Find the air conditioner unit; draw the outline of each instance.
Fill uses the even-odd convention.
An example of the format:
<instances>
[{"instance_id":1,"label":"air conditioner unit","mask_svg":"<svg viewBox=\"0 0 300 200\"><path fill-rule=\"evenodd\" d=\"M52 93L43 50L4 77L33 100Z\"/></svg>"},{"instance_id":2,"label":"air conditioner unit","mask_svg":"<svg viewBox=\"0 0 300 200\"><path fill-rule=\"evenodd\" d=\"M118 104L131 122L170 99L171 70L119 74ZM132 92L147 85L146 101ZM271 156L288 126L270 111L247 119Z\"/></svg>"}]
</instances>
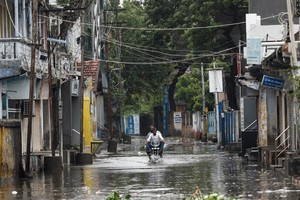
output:
<instances>
[{"instance_id":1,"label":"air conditioner unit","mask_svg":"<svg viewBox=\"0 0 300 200\"><path fill-rule=\"evenodd\" d=\"M79 95L79 80L77 79L72 79L71 86L71 95L74 96L78 97Z\"/></svg>"},{"instance_id":2,"label":"air conditioner unit","mask_svg":"<svg viewBox=\"0 0 300 200\"><path fill-rule=\"evenodd\" d=\"M28 116L29 114L29 100L23 100L22 105L22 115L24 116ZM32 114L35 115L35 101L33 100L32 110Z\"/></svg>"}]
</instances>

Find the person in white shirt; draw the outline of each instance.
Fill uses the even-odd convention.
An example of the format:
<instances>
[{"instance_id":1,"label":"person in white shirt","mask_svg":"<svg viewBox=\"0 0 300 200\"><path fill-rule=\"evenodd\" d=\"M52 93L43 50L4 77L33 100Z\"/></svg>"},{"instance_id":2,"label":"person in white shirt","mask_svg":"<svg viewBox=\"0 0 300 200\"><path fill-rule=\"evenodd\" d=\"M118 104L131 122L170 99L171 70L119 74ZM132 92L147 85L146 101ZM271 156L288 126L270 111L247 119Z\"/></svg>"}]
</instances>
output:
<instances>
[{"instance_id":1,"label":"person in white shirt","mask_svg":"<svg viewBox=\"0 0 300 200\"><path fill-rule=\"evenodd\" d=\"M160 131L157 130L155 126L151 125L150 127L150 131L147 136L146 152L149 157L150 160L151 158L151 149L152 147L151 142L155 140L158 140L160 143L159 147L160 149L159 154L161 158L162 156L164 144L164 139Z\"/></svg>"}]
</instances>

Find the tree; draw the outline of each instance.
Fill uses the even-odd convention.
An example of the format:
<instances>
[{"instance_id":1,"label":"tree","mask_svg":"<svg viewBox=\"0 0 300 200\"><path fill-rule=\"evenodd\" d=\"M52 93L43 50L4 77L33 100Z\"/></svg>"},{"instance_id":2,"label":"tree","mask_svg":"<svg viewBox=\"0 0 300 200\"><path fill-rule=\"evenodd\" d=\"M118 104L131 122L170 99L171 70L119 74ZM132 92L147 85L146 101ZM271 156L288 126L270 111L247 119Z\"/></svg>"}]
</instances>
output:
<instances>
[{"instance_id":1,"label":"tree","mask_svg":"<svg viewBox=\"0 0 300 200\"><path fill-rule=\"evenodd\" d=\"M134 112L137 113L152 113L154 105L160 105L162 98L163 85L168 84L168 77L171 71L168 65L159 65L143 64L160 61L165 61L165 58L161 58L160 54L155 52L154 47L148 47L149 37L152 34L142 30L128 29L122 29L120 33L122 37L116 38L109 38L111 57L117 60L117 49L119 44L121 47L121 58L120 56L121 63L129 63L127 64L122 64L116 63L111 65L112 69L116 69L121 68L121 76L124 82L123 89L123 95L121 91L114 90L114 96L123 96L124 106L124 111L130 113ZM118 21L122 23L123 26L130 27L144 27L147 16L143 7L138 1L124 1L123 9L118 14ZM121 80L117 78L118 75L116 71L113 76L114 78L115 85ZM114 14L111 19L116 21L116 14ZM110 35L117 35L115 32ZM116 29L112 31L119 31Z\"/></svg>"},{"instance_id":2,"label":"tree","mask_svg":"<svg viewBox=\"0 0 300 200\"><path fill-rule=\"evenodd\" d=\"M175 99L178 100L182 100L186 102L187 104L187 109L194 112L198 111L202 111L203 105L203 103L202 98L203 100L202 91L202 87L201 72L199 68L193 67L190 73L186 73L180 77L178 82L176 86L176 90ZM206 103L206 107L211 110L214 106L214 95L210 93L209 92L209 84L206 80L205 84ZM206 73L205 80L209 79L208 78L206 72L205 75Z\"/></svg>"},{"instance_id":3,"label":"tree","mask_svg":"<svg viewBox=\"0 0 300 200\"><path fill-rule=\"evenodd\" d=\"M122 71L122 77L125 81L124 86L126 93L124 93L124 104L126 109L138 112L151 112L150 108L157 104L161 104L162 98L162 89L164 85L169 85L169 98L171 105L171 111L175 110L174 96L184 98L182 95L175 93L180 91L179 87L183 87L181 82L176 86L178 81L182 81L180 77L185 75L186 69L202 62L209 63L214 59L226 64L234 77L236 68L230 64L236 55L238 40L242 39L244 24L223 26L225 24L235 23L243 21L247 8L247 1L243 0L201 0L197 1L191 0L145 0L143 5L136 1L130 1L128 0L124 2L124 9L118 14L118 20L125 23L121 26L130 28L122 28L122 39L111 39L111 48L116 48L116 45L121 45L122 54L120 58ZM195 106L190 105L190 109L198 109L198 102L200 97L195 94L193 98ZM232 31L235 31L238 37L233 37ZM121 66L119 64L114 64L115 69ZM228 49L223 53L218 51ZM150 64L160 62L160 65ZM195 92L196 88L190 90Z\"/></svg>"},{"instance_id":4,"label":"tree","mask_svg":"<svg viewBox=\"0 0 300 200\"><path fill-rule=\"evenodd\" d=\"M188 0L176 0L170 1L166 0L160 1L146 0L146 8L149 18L148 22L158 27L183 28L187 28L183 31L173 31L158 35L156 38L159 38L159 44L167 45L167 46L174 50L187 50L186 56L189 58L193 58L193 62L182 62L179 67L182 68L186 67L198 62L211 63L214 58L217 58L220 62L227 63L226 66L230 66L231 76L229 80L233 80L236 74L234 65L228 64L236 59L237 46L239 40L243 40L244 34L244 23L237 23L244 21L247 10L247 1L243 0L202 0L198 1ZM231 92L230 100L234 102L232 107L235 107L235 92ZM230 86L230 91L234 91L234 81L226 85ZM228 50L221 54L216 52L226 49ZM227 26L219 26L217 25L232 24ZM183 73L179 73L177 77L180 77ZM196 60L194 57L203 57ZM180 33L182 34L178 37L176 33ZM206 27L204 28L195 28L197 27ZM176 77L174 80L176 86Z\"/></svg>"}]
</instances>

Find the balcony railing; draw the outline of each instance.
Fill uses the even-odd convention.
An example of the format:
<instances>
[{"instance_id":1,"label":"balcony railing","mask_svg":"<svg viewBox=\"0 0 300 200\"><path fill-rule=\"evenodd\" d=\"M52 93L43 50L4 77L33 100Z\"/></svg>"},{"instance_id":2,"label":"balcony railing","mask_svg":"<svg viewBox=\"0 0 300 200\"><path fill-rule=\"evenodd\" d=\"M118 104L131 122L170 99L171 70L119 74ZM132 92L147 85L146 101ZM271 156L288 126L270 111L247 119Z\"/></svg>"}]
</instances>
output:
<instances>
[{"instance_id":1,"label":"balcony railing","mask_svg":"<svg viewBox=\"0 0 300 200\"><path fill-rule=\"evenodd\" d=\"M0 62L2 67L17 67L22 68L27 71L30 71L31 61L31 45L23 39L21 38L0 38ZM44 74L48 73L48 64L47 53L43 51L37 49L36 54L36 65L35 67L37 76L41 76Z\"/></svg>"},{"instance_id":2,"label":"balcony railing","mask_svg":"<svg viewBox=\"0 0 300 200\"><path fill-rule=\"evenodd\" d=\"M27 71L30 71L31 63L31 44L21 38L0 38L0 67L10 68L11 67L21 69L21 68ZM57 54L55 64L56 68L54 69L52 62L52 77L55 78L67 79L70 74L74 74L74 70L70 61L70 56L64 53L60 53L59 55ZM40 51L37 46L36 57L36 63L35 68L36 76L39 78L48 74L48 56L46 51ZM59 53L57 52L51 52L53 53Z\"/></svg>"},{"instance_id":3,"label":"balcony railing","mask_svg":"<svg viewBox=\"0 0 300 200\"><path fill-rule=\"evenodd\" d=\"M21 38L0 38L0 60L13 60L22 58L25 55L29 56L31 53L31 49L29 45Z\"/></svg>"}]
</instances>

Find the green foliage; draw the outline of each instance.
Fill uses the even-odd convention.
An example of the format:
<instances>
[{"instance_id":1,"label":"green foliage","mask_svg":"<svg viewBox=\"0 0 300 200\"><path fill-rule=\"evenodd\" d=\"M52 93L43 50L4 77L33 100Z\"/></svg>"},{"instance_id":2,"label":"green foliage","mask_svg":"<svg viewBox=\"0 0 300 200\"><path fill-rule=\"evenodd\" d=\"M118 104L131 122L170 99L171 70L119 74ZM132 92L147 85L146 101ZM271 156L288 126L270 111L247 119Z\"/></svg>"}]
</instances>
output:
<instances>
[{"instance_id":1,"label":"green foliage","mask_svg":"<svg viewBox=\"0 0 300 200\"><path fill-rule=\"evenodd\" d=\"M293 92L290 92L288 96L292 99L292 98L296 98L298 101L299 103L300 101L300 78L299 76L295 76L295 77L289 79L291 86L290 90ZM292 74L292 72L288 70L287 71L286 73L288 73ZM300 103L299 106L300 108Z\"/></svg>"},{"instance_id":2,"label":"green foliage","mask_svg":"<svg viewBox=\"0 0 300 200\"><path fill-rule=\"evenodd\" d=\"M84 0L56 0L56 3L61 6L68 6L72 8L78 8L76 7L82 4ZM88 2L89 1L91 0L86 0L87 4Z\"/></svg>"},{"instance_id":3,"label":"green foliage","mask_svg":"<svg viewBox=\"0 0 300 200\"><path fill-rule=\"evenodd\" d=\"M127 194L127 196L126 194L124 198L117 192L113 192L111 193L110 193L108 197L107 196L106 200L130 200L131 196L132 195Z\"/></svg>"},{"instance_id":4,"label":"green foliage","mask_svg":"<svg viewBox=\"0 0 300 200\"><path fill-rule=\"evenodd\" d=\"M223 60L219 58L215 60L209 64L208 68L215 68L213 67L218 68L222 68L224 72L230 72L230 65L226 62Z\"/></svg>"},{"instance_id":5,"label":"green foliage","mask_svg":"<svg viewBox=\"0 0 300 200\"><path fill-rule=\"evenodd\" d=\"M143 5L136 1L125 0L121 11L115 12L109 12L108 21L123 27L134 27L136 28L115 29L111 29L111 38L109 38L110 56L110 60L117 60L125 64L111 63L111 69L122 69L120 75L114 75L117 71L112 72L112 82L116 85L124 81L122 88L118 87L112 87L113 95L121 100L124 107L124 112L150 113L155 105L160 105L162 101L163 85L170 85L177 80L174 77L181 76L179 68L183 69L188 67L195 66L201 62L207 63L211 63L214 57L216 59L217 67L223 67L225 72L230 72L230 68L231 56L227 54L222 54L215 53L225 49L231 49L232 52L236 52L235 43L239 38L232 38L232 31L237 26L227 26L215 28L213 26L244 21L247 10L247 0L241 0L165 0L157 1L149 0L145 0ZM177 85L175 99L187 101L189 110L195 111L202 108L202 96L200 76L192 75L184 75L179 81ZM213 96L208 91L208 84L205 83L208 107L213 107ZM153 29L156 28L185 28L187 29L170 31ZM118 6L118 0L111 1L110 9L115 10ZM243 35L244 25L238 25L241 35ZM162 65L155 65L150 63L162 62ZM194 29L191 27L210 27L212 28L200 28ZM122 25L117 23L122 21ZM147 29L138 29L139 27ZM225 51L227 53L231 51Z\"/></svg>"},{"instance_id":6,"label":"green foliage","mask_svg":"<svg viewBox=\"0 0 300 200\"><path fill-rule=\"evenodd\" d=\"M235 198L231 197L227 197L224 195L219 194L218 192L214 192L208 195L203 195L200 190L199 187L197 187L195 193L193 193L190 197L186 198L183 198L183 200L235 200ZM132 195L127 194L123 197L117 192L113 192L109 194L109 196L105 199L108 200L130 200L131 196Z\"/></svg>"},{"instance_id":7,"label":"green foliage","mask_svg":"<svg viewBox=\"0 0 300 200\"><path fill-rule=\"evenodd\" d=\"M182 199L185 200L235 200L235 198L231 197L227 197L224 195L219 194L218 192L214 192L210 194L206 195L203 195L199 187L196 187L196 190L190 197Z\"/></svg>"},{"instance_id":8,"label":"green foliage","mask_svg":"<svg viewBox=\"0 0 300 200\"><path fill-rule=\"evenodd\" d=\"M182 76L180 77L178 82L176 86L177 89L175 95L175 99L178 100L182 100L186 102L187 104L187 109L190 111L202 111L203 107L202 85L201 74L201 73L200 69L196 68L192 68L192 69L191 73L186 73ZM214 98L213 94L209 93L209 84L207 80L208 79L207 75L207 71L206 73L205 78L205 88L206 102L206 106L210 109L212 109L214 105Z\"/></svg>"},{"instance_id":9,"label":"green foliage","mask_svg":"<svg viewBox=\"0 0 300 200\"><path fill-rule=\"evenodd\" d=\"M56 1L58 5L67 5L69 2L69 0L58 0Z\"/></svg>"},{"instance_id":10,"label":"green foliage","mask_svg":"<svg viewBox=\"0 0 300 200\"><path fill-rule=\"evenodd\" d=\"M145 43L149 40L148 35L145 31L133 29L123 30L118 32L112 29L114 38L110 39L110 56L114 59L119 59L123 62L128 62L131 64L111 64L112 69L121 69L121 76L117 75L120 72L112 70L112 79L113 85L117 85L121 82L123 82L122 89L115 87L111 88L115 98L121 98L123 106L124 113L153 113L153 107L160 104L162 100L162 96L163 86L169 83L168 74L170 74L171 68L165 65L143 65L138 63L157 62L155 57L159 57L149 47L145 47ZM124 1L122 12L120 10L117 17L116 13L111 13L110 17L112 21L117 20L123 23L127 27L144 27L147 16L143 7L143 6L136 1L128 1ZM122 42L121 49L122 54L117 54L120 47L120 42Z\"/></svg>"},{"instance_id":11,"label":"green foliage","mask_svg":"<svg viewBox=\"0 0 300 200\"><path fill-rule=\"evenodd\" d=\"M109 2L112 8L118 8L120 3L120 0L110 0Z\"/></svg>"}]
</instances>

